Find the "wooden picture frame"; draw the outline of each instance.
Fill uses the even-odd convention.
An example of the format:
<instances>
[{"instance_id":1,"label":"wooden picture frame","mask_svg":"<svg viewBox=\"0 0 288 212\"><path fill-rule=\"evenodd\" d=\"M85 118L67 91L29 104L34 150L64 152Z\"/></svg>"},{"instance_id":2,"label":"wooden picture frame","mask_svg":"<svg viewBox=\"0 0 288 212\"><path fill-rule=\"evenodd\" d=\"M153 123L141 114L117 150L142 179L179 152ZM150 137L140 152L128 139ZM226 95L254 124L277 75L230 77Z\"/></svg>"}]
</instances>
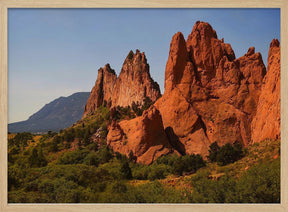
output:
<instances>
[{"instance_id":1,"label":"wooden picture frame","mask_svg":"<svg viewBox=\"0 0 288 212\"><path fill-rule=\"evenodd\" d=\"M288 137L287 122L288 88L287 84L288 76L288 64L287 60L288 54L288 25L287 21L288 7L288 1L284 0L252 0L248 1L238 0L230 1L232 0L173 0L169 1L159 0L154 1L152 0L125 0L121 1L113 0L55 0L51 1L47 0L39 0L35 1L29 0L0 0L0 19L1 23L0 42L1 57L0 62L1 67L0 72L0 168L0 211L89 211L93 210L102 211L159 211L210 211L259 211L263 212L268 211L288 211L288 172L287 161L288 145L287 141ZM7 36L7 17L9 8L280 8L281 10L281 105L281 194L281 204L8 204L7 177L7 95Z\"/></svg>"}]
</instances>

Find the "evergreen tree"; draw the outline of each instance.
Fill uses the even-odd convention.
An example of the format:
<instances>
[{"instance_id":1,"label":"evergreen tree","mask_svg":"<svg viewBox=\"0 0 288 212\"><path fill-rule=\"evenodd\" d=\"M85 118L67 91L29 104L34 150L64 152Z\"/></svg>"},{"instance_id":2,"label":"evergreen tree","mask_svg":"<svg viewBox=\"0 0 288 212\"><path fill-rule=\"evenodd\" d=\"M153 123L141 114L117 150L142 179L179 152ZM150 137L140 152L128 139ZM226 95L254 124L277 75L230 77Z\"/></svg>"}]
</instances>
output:
<instances>
[{"instance_id":1,"label":"evergreen tree","mask_svg":"<svg viewBox=\"0 0 288 212\"><path fill-rule=\"evenodd\" d=\"M47 161L44 156L42 150L41 146L37 152L37 149L35 148L33 148L31 153L28 159L30 166L31 167L42 167L47 165Z\"/></svg>"},{"instance_id":2,"label":"evergreen tree","mask_svg":"<svg viewBox=\"0 0 288 212\"><path fill-rule=\"evenodd\" d=\"M210 148L209 151L209 155L207 157L210 161L211 162L215 162L216 160L217 154L220 148L217 143L218 142L216 142L212 143L209 147Z\"/></svg>"},{"instance_id":3,"label":"evergreen tree","mask_svg":"<svg viewBox=\"0 0 288 212\"><path fill-rule=\"evenodd\" d=\"M36 148L33 148L31 153L28 159L30 166L31 167L37 167L38 165L38 153Z\"/></svg>"},{"instance_id":4,"label":"evergreen tree","mask_svg":"<svg viewBox=\"0 0 288 212\"><path fill-rule=\"evenodd\" d=\"M120 169L121 174L122 172L123 178L127 179L131 179L132 178L132 174L131 169L129 165L128 161L124 161L126 162L123 162Z\"/></svg>"}]
</instances>

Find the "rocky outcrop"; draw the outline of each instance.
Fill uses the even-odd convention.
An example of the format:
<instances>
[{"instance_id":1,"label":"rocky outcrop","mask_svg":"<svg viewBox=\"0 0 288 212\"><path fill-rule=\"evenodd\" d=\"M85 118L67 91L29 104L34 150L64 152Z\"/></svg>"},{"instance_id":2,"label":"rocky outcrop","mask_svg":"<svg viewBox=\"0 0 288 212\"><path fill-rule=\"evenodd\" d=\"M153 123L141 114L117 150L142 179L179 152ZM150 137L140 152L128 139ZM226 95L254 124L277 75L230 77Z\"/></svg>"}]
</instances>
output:
<instances>
[{"instance_id":1,"label":"rocky outcrop","mask_svg":"<svg viewBox=\"0 0 288 212\"><path fill-rule=\"evenodd\" d=\"M205 86L211 79L215 77L216 69L221 59L225 56L227 57L229 61L233 61L235 58L234 52L229 44L224 43L224 39L221 40L217 39L217 33L208 23L197 21L195 24L191 33L187 39L187 49L191 60L197 68L198 75L203 86Z\"/></svg>"},{"instance_id":2,"label":"rocky outcrop","mask_svg":"<svg viewBox=\"0 0 288 212\"><path fill-rule=\"evenodd\" d=\"M161 156L173 152L173 150L167 139L163 126L162 119L160 114L156 107L152 106L148 110L144 111L143 115L134 119L121 121L120 123L113 121L109 129L109 132L107 136L107 145L112 148L115 152L119 152L126 155L128 158L131 154L130 151L136 159L136 161L145 164L149 164L156 159Z\"/></svg>"},{"instance_id":3,"label":"rocky outcrop","mask_svg":"<svg viewBox=\"0 0 288 212\"><path fill-rule=\"evenodd\" d=\"M184 38L181 32L179 32L174 35L170 44L170 46L169 57L166 65L165 78L165 90L172 90L174 87L174 85L178 84L182 77L184 69L188 60L188 53L186 49L186 43Z\"/></svg>"},{"instance_id":4,"label":"rocky outcrop","mask_svg":"<svg viewBox=\"0 0 288 212\"><path fill-rule=\"evenodd\" d=\"M130 105L134 102L142 105L145 97L149 97L153 102L157 100L161 95L160 90L158 83L154 82L150 75L149 68L145 54L140 52L138 49L135 54L131 50L130 52L125 60L121 71L117 80L115 84L114 91L112 97L112 106L122 106L124 107Z\"/></svg>"},{"instance_id":5,"label":"rocky outcrop","mask_svg":"<svg viewBox=\"0 0 288 212\"><path fill-rule=\"evenodd\" d=\"M251 121L256 112L256 108L260 93L263 77L265 76L266 70L260 53L255 53L254 47L250 48L246 54L240 58L236 59L230 44L226 44L223 39L219 40L216 33L208 23L202 22L196 22L194 27L186 42L181 32L177 32L172 39L165 74L165 91L163 95L155 104L162 116L164 128L167 133L169 141L174 144L179 152L187 154L195 153L196 154L207 155L210 144L216 141L221 145L238 141L246 145L250 142L251 134Z\"/></svg>"},{"instance_id":6,"label":"rocky outcrop","mask_svg":"<svg viewBox=\"0 0 288 212\"><path fill-rule=\"evenodd\" d=\"M100 68L98 71L98 76L90 95L85 107L83 117L87 117L86 116L91 114L101 105L106 101L107 103L111 105L111 99L113 94L114 88L117 79L117 75L113 69L112 70L109 64L105 64L104 68Z\"/></svg>"},{"instance_id":7,"label":"rocky outcrop","mask_svg":"<svg viewBox=\"0 0 288 212\"><path fill-rule=\"evenodd\" d=\"M206 155L208 151L210 143L207 137L206 132L205 126L201 117L197 113L197 112L191 105L183 96L177 87L170 92L165 94L155 103L155 107L159 110L162 116L164 128L167 135L168 139L171 144L176 150L182 154L187 154L198 153Z\"/></svg>"},{"instance_id":8,"label":"rocky outcrop","mask_svg":"<svg viewBox=\"0 0 288 212\"><path fill-rule=\"evenodd\" d=\"M281 97L280 92L281 87L280 84L280 45L279 40L275 39L271 42L269 51L267 73L264 79L264 83L262 87L261 93L257 107L257 111L255 116L252 122L252 142L259 142L267 138L272 139L280 139L280 121L281 117L280 108L281 107L280 100Z\"/></svg>"},{"instance_id":9,"label":"rocky outcrop","mask_svg":"<svg viewBox=\"0 0 288 212\"><path fill-rule=\"evenodd\" d=\"M174 151L178 154L200 154L205 157L208 153L209 147L215 141L221 146L228 143L240 142L245 146L251 143L251 137L253 142L257 142L267 138L280 138L280 51L279 42L275 39L271 44L268 62L268 75L260 53L256 53L254 47L249 48L246 54L237 59L229 43L224 43L224 39L219 40L215 30L207 23L197 21L186 41L181 32L176 33L172 38L165 74L165 92L142 116L131 120L124 120L119 123L113 122L109 129L107 144L115 151L128 155L132 152L138 162L149 164L158 157ZM149 68L144 55L138 51L134 54L127 57L113 91L112 105L126 106L136 99L141 99L143 95L148 95L152 98L157 99L156 87L151 83L141 83L145 78L149 82ZM140 92L135 93L129 88L134 86L138 90L145 90L144 94ZM125 93L133 100L126 98Z\"/></svg>"},{"instance_id":10,"label":"rocky outcrop","mask_svg":"<svg viewBox=\"0 0 288 212\"><path fill-rule=\"evenodd\" d=\"M130 105L134 102L139 104L137 105L142 105L145 97L149 97L152 101L156 101L161 95L159 85L151 78L149 70L149 66L144 52L142 53L137 49L135 55L131 50L130 52L125 60L121 71L118 78L114 70L112 70L108 64L98 70L98 76L95 85L92 90L89 98L85 107L83 118L91 114L101 105L105 103L108 107L121 106L125 107Z\"/></svg>"}]
</instances>

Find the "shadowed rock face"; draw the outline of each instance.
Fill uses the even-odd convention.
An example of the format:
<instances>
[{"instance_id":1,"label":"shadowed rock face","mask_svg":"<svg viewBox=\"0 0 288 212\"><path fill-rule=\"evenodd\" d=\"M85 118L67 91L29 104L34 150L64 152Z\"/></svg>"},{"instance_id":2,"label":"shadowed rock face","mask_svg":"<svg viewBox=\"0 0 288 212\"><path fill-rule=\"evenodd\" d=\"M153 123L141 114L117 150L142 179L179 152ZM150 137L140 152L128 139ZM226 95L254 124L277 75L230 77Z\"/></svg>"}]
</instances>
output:
<instances>
[{"instance_id":1,"label":"shadowed rock face","mask_svg":"<svg viewBox=\"0 0 288 212\"><path fill-rule=\"evenodd\" d=\"M114 121L111 125L107 137L107 145L113 149L114 151L119 152L128 156L132 152L138 162L145 164L149 164L153 162L152 161L161 156L169 153L174 152L171 146L168 141L164 130L161 116L158 110L152 105L148 110L144 111L143 115L134 119L121 121L119 124Z\"/></svg>"},{"instance_id":2,"label":"shadowed rock face","mask_svg":"<svg viewBox=\"0 0 288 212\"><path fill-rule=\"evenodd\" d=\"M280 139L280 121L281 117L280 110L281 105L280 100L280 88L281 90L280 81L280 45L279 40L275 39L271 41L268 58L268 64L267 73L263 81L264 81L258 103L256 115L253 119L251 129L252 127L252 142L260 142L266 138L275 139Z\"/></svg>"},{"instance_id":3,"label":"shadowed rock face","mask_svg":"<svg viewBox=\"0 0 288 212\"><path fill-rule=\"evenodd\" d=\"M115 122L111 125L107 139L108 145L116 151L128 155L131 150L136 157L138 162L149 164L158 157L174 151L178 154L200 154L206 157L210 145L215 141L221 146L227 143L241 142L246 147L251 141L258 142L266 138L280 138L280 49L278 40L272 41L269 53L267 73L260 53L255 53L255 47L249 48L246 54L237 59L229 43L224 43L224 39L219 40L215 31L208 23L197 21L186 41L181 32L176 33L172 38L165 74L165 93L142 116L128 121ZM130 67L126 58L119 78L128 80L131 75L126 72L134 73L134 69ZM141 54L132 60L133 67L141 68L137 64L145 64L142 59ZM126 85L115 85L119 96L130 92L124 91ZM130 100L117 99L112 101L112 105L119 105ZM143 65L141 70L148 70ZM149 95L154 96L152 91Z\"/></svg>"},{"instance_id":4,"label":"shadowed rock face","mask_svg":"<svg viewBox=\"0 0 288 212\"><path fill-rule=\"evenodd\" d=\"M111 98L113 94L114 88L115 83L117 79L117 75L113 69L112 70L109 64L105 64L104 68L100 68L98 71L98 76L90 95L85 107L83 116L85 117L90 114L91 114L101 105L106 101L106 102L111 104Z\"/></svg>"},{"instance_id":5,"label":"shadowed rock face","mask_svg":"<svg viewBox=\"0 0 288 212\"><path fill-rule=\"evenodd\" d=\"M131 50L124 62L122 69L118 78L114 70L112 70L108 64L98 70L98 76L95 85L92 90L89 98L86 105L83 117L93 113L99 106L105 103L110 107L118 106L124 106L132 105L132 102L139 103L137 104L142 105L145 97L149 97L152 101L156 101L161 95L159 86L151 77L149 71L149 66L144 52L142 53L137 49L135 55Z\"/></svg>"},{"instance_id":6,"label":"shadowed rock face","mask_svg":"<svg viewBox=\"0 0 288 212\"><path fill-rule=\"evenodd\" d=\"M189 61L193 62L199 74L201 83L205 86L211 79L215 77L216 69L221 59L225 56L227 57L229 61L233 61L235 58L234 52L229 44L224 43L224 39L221 40L217 39L217 35L216 32L208 23L197 21L194 26L192 31L190 35L188 36L186 46L187 46L187 50L189 54Z\"/></svg>"},{"instance_id":7,"label":"shadowed rock face","mask_svg":"<svg viewBox=\"0 0 288 212\"><path fill-rule=\"evenodd\" d=\"M185 151L186 154L196 154L207 155L210 144L217 141L219 145L240 141L245 145L249 144L251 136L251 122L256 113L256 109L260 95L263 77L265 76L266 70L260 53L255 53L255 47L250 47L246 55L236 59L230 44L224 43L223 39L219 40L215 31L208 23L197 21L186 42L181 32L176 33L172 39L165 74L165 91L163 95L155 104L162 116L164 129L173 129L174 134L173 138L168 137L169 140L175 140L175 137L183 145L179 152Z\"/></svg>"},{"instance_id":8,"label":"shadowed rock face","mask_svg":"<svg viewBox=\"0 0 288 212\"><path fill-rule=\"evenodd\" d=\"M136 50L136 53L132 55L133 52L130 52L123 64L123 66L118 78L115 84L114 91L112 97L112 106L122 106L124 107L132 104L133 101L142 105L144 97L149 97L152 101L156 101L161 95L160 90L158 83L154 82L150 75L149 68L145 54L140 52L139 50Z\"/></svg>"}]
</instances>

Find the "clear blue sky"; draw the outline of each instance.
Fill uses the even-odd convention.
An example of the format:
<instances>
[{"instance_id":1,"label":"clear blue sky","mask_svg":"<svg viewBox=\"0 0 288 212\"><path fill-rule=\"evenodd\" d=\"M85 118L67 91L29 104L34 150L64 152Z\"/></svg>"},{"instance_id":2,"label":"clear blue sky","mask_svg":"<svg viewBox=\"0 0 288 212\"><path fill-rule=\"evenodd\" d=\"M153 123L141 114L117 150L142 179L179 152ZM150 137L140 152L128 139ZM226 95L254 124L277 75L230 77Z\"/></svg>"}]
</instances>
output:
<instances>
[{"instance_id":1,"label":"clear blue sky","mask_svg":"<svg viewBox=\"0 0 288 212\"><path fill-rule=\"evenodd\" d=\"M145 52L149 64L152 78L159 82L162 94L164 90L164 73L169 51L169 47L172 36L180 30L186 39L197 20L209 22L217 32L219 40L223 37L225 42L230 43L237 57L244 55L250 46L255 46L257 52L261 52L266 65L269 45L273 38L280 38L280 9L9 9L8 14L8 122L10 123L27 119L31 115L36 112L47 103L61 96L68 96L75 92L86 91L91 91L97 77L97 70L108 62L118 75L124 60L130 50L138 49Z\"/></svg>"}]
</instances>

